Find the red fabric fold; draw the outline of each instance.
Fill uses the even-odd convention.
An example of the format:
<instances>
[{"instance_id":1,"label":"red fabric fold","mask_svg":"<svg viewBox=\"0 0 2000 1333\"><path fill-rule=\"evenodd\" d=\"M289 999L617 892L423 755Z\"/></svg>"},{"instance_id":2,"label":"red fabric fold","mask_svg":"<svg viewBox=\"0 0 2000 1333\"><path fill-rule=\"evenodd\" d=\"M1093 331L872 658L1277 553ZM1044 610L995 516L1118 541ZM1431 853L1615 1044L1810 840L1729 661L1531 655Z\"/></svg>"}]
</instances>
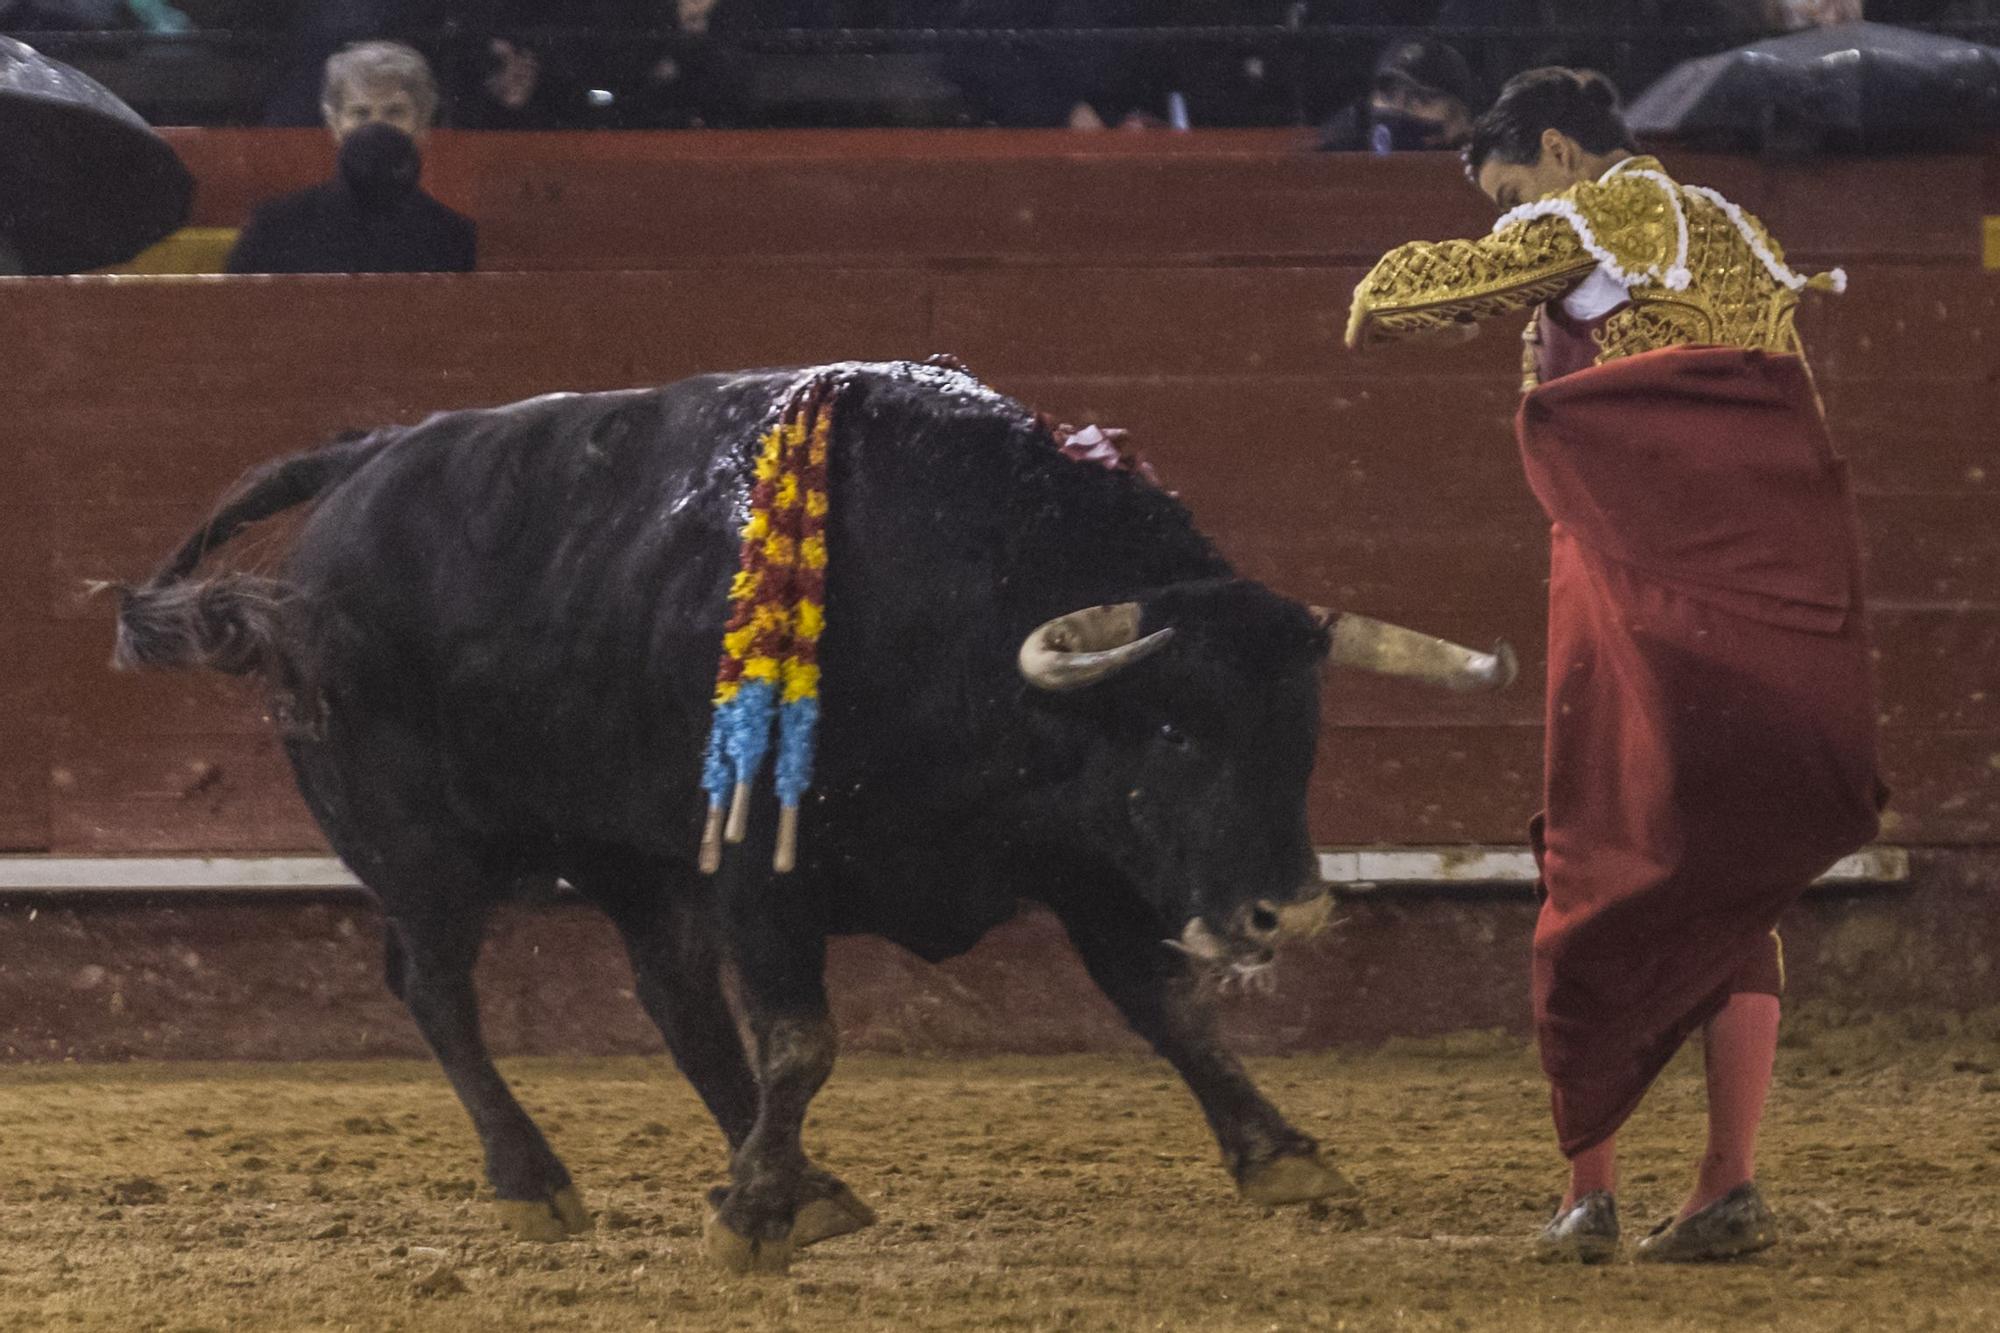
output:
<instances>
[{"instance_id":1,"label":"red fabric fold","mask_svg":"<svg viewBox=\"0 0 2000 1333\"><path fill-rule=\"evenodd\" d=\"M1524 398L1517 423L1529 482L1551 518L1609 559L1742 614L1808 629L1838 631L1857 600L1854 524L1845 467L1830 447L1806 368L1798 358L1723 347L1678 347L1614 361L1546 383Z\"/></svg>"},{"instance_id":2,"label":"red fabric fold","mask_svg":"<svg viewBox=\"0 0 2000 1333\"><path fill-rule=\"evenodd\" d=\"M1860 545L1846 469L1830 447L1805 368L1797 359L1727 348L1683 347L1618 360L1548 382L1525 398L1516 425L1529 481L1552 521L1545 808L1533 831L1546 894L1534 943L1532 996L1562 1150L1573 1156L1612 1135L1680 1044L1726 1000L1732 979L1767 941L1770 928L1819 873L1875 836L1882 792L1876 776L1876 694L1860 601Z\"/></svg>"}]
</instances>

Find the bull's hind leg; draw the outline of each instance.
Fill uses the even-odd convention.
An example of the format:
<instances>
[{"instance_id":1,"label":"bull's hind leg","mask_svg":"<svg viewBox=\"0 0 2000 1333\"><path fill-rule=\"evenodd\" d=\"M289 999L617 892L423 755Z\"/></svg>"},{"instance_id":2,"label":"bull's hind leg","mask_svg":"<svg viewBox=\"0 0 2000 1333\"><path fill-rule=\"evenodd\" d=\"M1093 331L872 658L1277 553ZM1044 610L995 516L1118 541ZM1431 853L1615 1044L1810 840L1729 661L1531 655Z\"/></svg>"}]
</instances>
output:
<instances>
[{"instance_id":1,"label":"bull's hind leg","mask_svg":"<svg viewBox=\"0 0 2000 1333\"><path fill-rule=\"evenodd\" d=\"M391 989L403 1000L473 1122L484 1149L486 1174L496 1193L502 1224L523 1240L552 1241L590 1229L590 1219L566 1169L493 1064L481 1032L472 972L480 947L486 912L446 913L395 914L394 898L384 895L392 913L388 921L388 978Z\"/></svg>"},{"instance_id":2,"label":"bull's hind leg","mask_svg":"<svg viewBox=\"0 0 2000 1333\"><path fill-rule=\"evenodd\" d=\"M524 1239L553 1240L589 1229L590 1221L564 1167L490 1060L481 1030L473 974L489 913L510 887L507 875L481 862L475 836L461 832L442 795L451 787L426 739L393 725L367 722L365 710L334 711L327 742L288 744L304 797L339 854L376 896L386 916L385 980L407 1008L475 1125L503 1224Z\"/></svg>"},{"instance_id":3,"label":"bull's hind leg","mask_svg":"<svg viewBox=\"0 0 2000 1333\"><path fill-rule=\"evenodd\" d=\"M1152 933L1128 921L1106 922L1087 913L1063 911L1063 921L1090 975L1125 1017L1128 1023L1177 1069L1202 1108L1243 1199L1271 1206L1356 1194L1344 1176L1322 1158L1316 1141L1291 1126L1257 1088L1217 1034L1213 1004L1185 956L1164 947Z\"/></svg>"},{"instance_id":4,"label":"bull's hind leg","mask_svg":"<svg viewBox=\"0 0 2000 1333\"><path fill-rule=\"evenodd\" d=\"M687 869L664 867L649 871L578 873L576 886L599 904L618 927L632 965L639 1000L661 1032L676 1063L718 1123L733 1158L750 1135L758 1115L758 1085L721 982L721 949L711 882ZM833 1174L807 1163L791 1243L798 1248L862 1229L875 1221L875 1213ZM718 1208L728 1195L726 1189L716 1191L712 1201Z\"/></svg>"}]
</instances>

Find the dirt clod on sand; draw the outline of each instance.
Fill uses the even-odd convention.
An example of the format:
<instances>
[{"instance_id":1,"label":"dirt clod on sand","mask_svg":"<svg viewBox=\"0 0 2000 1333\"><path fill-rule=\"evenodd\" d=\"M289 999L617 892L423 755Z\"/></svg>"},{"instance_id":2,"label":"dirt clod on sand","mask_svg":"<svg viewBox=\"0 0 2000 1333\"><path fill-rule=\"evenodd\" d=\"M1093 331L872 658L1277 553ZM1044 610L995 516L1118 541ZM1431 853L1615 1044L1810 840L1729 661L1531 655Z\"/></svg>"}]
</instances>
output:
<instances>
[{"instance_id":1,"label":"dirt clod on sand","mask_svg":"<svg viewBox=\"0 0 2000 1333\"><path fill-rule=\"evenodd\" d=\"M1808 1032L1784 1048L1765 1141L1762 1181L1784 1227L1779 1248L1727 1268L1545 1268L1524 1257L1561 1184L1538 1069L1518 1045L1404 1042L1382 1053L1255 1061L1261 1084L1359 1188L1358 1206L1265 1208L1238 1200L1191 1099L1162 1064L1130 1056L939 1061L859 1057L843 1061L808 1122L807 1148L880 1213L877 1226L798 1252L788 1277L727 1280L703 1259L704 1193L724 1176L724 1144L695 1097L664 1060L512 1061L507 1071L571 1168L598 1225L550 1244L510 1239L477 1175L478 1148L440 1073L423 1063L0 1067L0 1329L814 1329L1797 1329L2000 1329L2000 1107L1991 1048L1952 1031L1876 1049ZM1702 1137L1698 1049L1672 1068L1621 1142L1626 1247L1678 1203Z\"/></svg>"}]
</instances>

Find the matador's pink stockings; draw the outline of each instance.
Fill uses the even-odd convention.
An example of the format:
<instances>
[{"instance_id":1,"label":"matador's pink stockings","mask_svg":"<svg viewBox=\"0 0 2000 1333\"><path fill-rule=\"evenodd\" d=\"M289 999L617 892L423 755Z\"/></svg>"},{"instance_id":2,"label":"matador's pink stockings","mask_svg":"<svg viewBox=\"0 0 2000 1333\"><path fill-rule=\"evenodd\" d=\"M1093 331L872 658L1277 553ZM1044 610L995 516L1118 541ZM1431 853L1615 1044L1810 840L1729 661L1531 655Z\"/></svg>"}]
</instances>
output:
<instances>
[{"instance_id":1,"label":"matador's pink stockings","mask_svg":"<svg viewBox=\"0 0 2000 1333\"><path fill-rule=\"evenodd\" d=\"M1679 1214L1684 1218L1753 1178L1756 1139L1772 1075L1781 1011L1777 995L1747 992L1735 994L1704 1028L1705 1065L1708 1108L1708 1140L1693 1189ZM1572 1178L1562 1206L1565 1210L1592 1191L1616 1192L1616 1137L1571 1158Z\"/></svg>"},{"instance_id":2,"label":"matador's pink stockings","mask_svg":"<svg viewBox=\"0 0 2000 1333\"><path fill-rule=\"evenodd\" d=\"M1772 1077L1780 1021L1781 1003L1776 995L1748 992L1735 994L1705 1027L1705 1060L1708 1106L1708 1141L1693 1190L1679 1214L1684 1218L1754 1177L1756 1139Z\"/></svg>"}]
</instances>

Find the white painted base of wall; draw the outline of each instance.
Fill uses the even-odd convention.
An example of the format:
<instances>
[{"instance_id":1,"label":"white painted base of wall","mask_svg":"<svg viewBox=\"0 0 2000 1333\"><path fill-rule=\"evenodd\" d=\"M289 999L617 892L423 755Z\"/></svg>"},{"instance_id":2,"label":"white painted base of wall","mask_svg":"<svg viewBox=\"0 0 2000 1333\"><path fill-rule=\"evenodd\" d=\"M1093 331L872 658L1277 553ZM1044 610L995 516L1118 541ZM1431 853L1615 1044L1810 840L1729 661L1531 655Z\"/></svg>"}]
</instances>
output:
<instances>
[{"instance_id":1,"label":"white painted base of wall","mask_svg":"<svg viewBox=\"0 0 2000 1333\"><path fill-rule=\"evenodd\" d=\"M1347 887L1388 889L1400 886L1535 884L1539 878L1531 851L1524 847L1456 846L1436 848L1358 849L1324 849L1318 854L1322 878L1332 884ZM1871 847L1841 860L1816 882L1821 885L1902 882L1909 878L1909 854L1905 848Z\"/></svg>"},{"instance_id":2,"label":"white painted base of wall","mask_svg":"<svg viewBox=\"0 0 2000 1333\"><path fill-rule=\"evenodd\" d=\"M183 893L200 894L310 892L359 888L358 882L337 858L297 856L247 857L73 857L42 855L0 856L0 893ZM1528 885L1538 880L1531 852L1523 846L1453 846L1449 847L1376 849L1330 848L1319 851L1320 874L1328 883L1347 890L1384 892L1411 886L1461 886ZM1909 878L1909 852L1897 847L1871 847L1841 861L1818 882L1822 884L1901 883Z\"/></svg>"}]
</instances>

